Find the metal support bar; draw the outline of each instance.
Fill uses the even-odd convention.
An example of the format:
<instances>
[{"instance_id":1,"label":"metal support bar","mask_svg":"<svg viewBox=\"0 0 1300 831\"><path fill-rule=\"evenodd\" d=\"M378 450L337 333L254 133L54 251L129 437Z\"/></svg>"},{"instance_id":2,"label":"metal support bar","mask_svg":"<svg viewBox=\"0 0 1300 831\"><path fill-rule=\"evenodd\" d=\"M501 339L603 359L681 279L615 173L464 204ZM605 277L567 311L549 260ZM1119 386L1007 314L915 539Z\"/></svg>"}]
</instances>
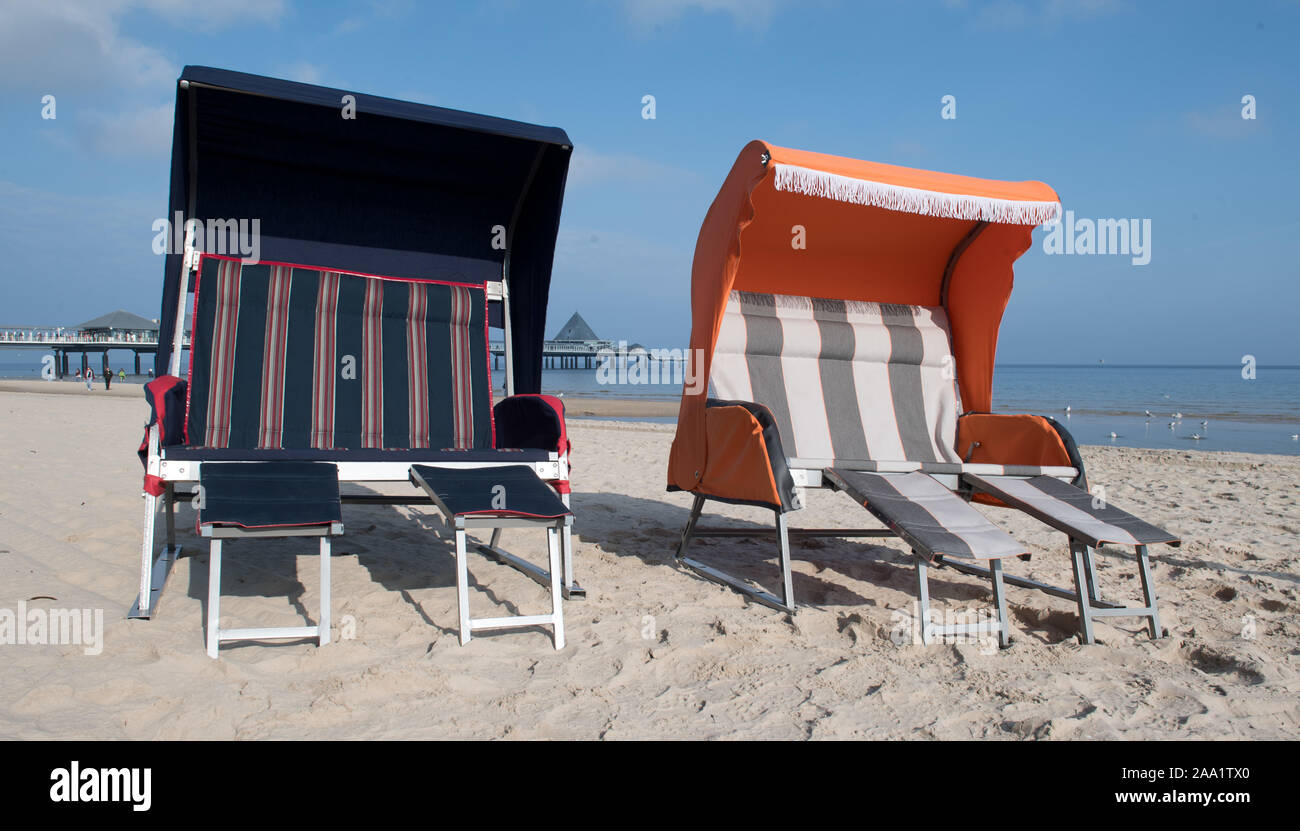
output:
<instances>
[{"instance_id":1,"label":"metal support bar","mask_svg":"<svg viewBox=\"0 0 1300 831\"><path fill-rule=\"evenodd\" d=\"M675 555L676 561L709 580L727 586L749 597L759 603L779 611L794 613L795 607L790 561L789 532L786 526L784 515L777 510L776 529L761 529L777 536L782 577L782 588L784 597L780 598L769 592L753 587L743 580L684 555L692 537L697 536L696 527L705 500L703 496L697 494L677 549ZM719 536L751 536L752 531L739 534L724 534Z\"/></svg>"},{"instance_id":2,"label":"metal support bar","mask_svg":"<svg viewBox=\"0 0 1300 831\"><path fill-rule=\"evenodd\" d=\"M544 587L550 587L551 572L498 547L492 543L477 543L475 547L480 552L494 559L501 564L514 568ZM586 590L567 576L568 582L561 583L561 594L565 600L582 600L586 598ZM561 573L571 572L571 550L566 546L561 569ZM499 539L500 528L493 531L493 540Z\"/></svg>"},{"instance_id":3,"label":"metal support bar","mask_svg":"<svg viewBox=\"0 0 1300 831\"><path fill-rule=\"evenodd\" d=\"M1073 601L1077 600L1077 593L1072 590L1037 581L1032 579L1004 573L1003 579L1005 584L1036 590L1066 600ZM964 573L982 577L991 578L991 570L959 560L936 556L936 563ZM1120 608L1120 605L1105 600L1096 600L1092 605L1099 608Z\"/></svg>"},{"instance_id":4,"label":"metal support bar","mask_svg":"<svg viewBox=\"0 0 1300 831\"><path fill-rule=\"evenodd\" d=\"M139 588L137 597L127 614L130 619L148 619L154 615L173 565L180 554L180 547L175 544L175 521L174 510L176 495L169 485L165 487L162 497L165 511L166 543L156 556L154 550L155 526L160 497L148 493L144 494L144 518L141 551ZM158 449L158 424L149 428L148 451L150 458L156 458Z\"/></svg>"},{"instance_id":5,"label":"metal support bar","mask_svg":"<svg viewBox=\"0 0 1300 831\"><path fill-rule=\"evenodd\" d=\"M998 634L1000 647L1006 648L1011 645L1008 610L1005 596L1004 577L1001 559L996 559L991 562L992 584L992 591L997 614Z\"/></svg>"},{"instance_id":6,"label":"metal support bar","mask_svg":"<svg viewBox=\"0 0 1300 831\"><path fill-rule=\"evenodd\" d=\"M824 528L787 528L788 537L797 538L836 537L853 538L861 537L872 538L885 538L897 536L896 532L888 529L846 529ZM742 537L771 536L780 533L776 528L732 528L711 526L696 528L691 535L698 538L711 537Z\"/></svg>"},{"instance_id":7,"label":"metal support bar","mask_svg":"<svg viewBox=\"0 0 1300 831\"><path fill-rule=\"evenodd\" d=\"M166 546L160 550L157 556L145 567L148 581L148 601L143 603L145 596L139 595L126 616L131 619L149 619L157 613L158 604L173 566L180 555L182 549L178 546Z\"/></svg>"}]
</instances>

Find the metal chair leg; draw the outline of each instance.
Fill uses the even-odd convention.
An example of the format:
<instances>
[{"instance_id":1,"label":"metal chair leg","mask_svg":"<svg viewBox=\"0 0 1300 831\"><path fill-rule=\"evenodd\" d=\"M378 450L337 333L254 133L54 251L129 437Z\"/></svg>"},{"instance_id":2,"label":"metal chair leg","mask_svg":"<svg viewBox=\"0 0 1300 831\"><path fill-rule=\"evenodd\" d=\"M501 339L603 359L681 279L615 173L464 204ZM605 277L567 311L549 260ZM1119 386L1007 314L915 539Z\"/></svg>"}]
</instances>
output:
<instances>
[{"instance_id":1,"label":"metal chair leg","mask_svg":"<svg viewBox=\"0 0 1300 831\"><path fill-rule=\"evenodd\" d=\"M1084 644L1095 644L1092 621L1092 610L1089 600L1088 580L1085 563L1084 552L1085 546L1071 539L1070 546L1081 635Z\"/></svg>"},{"instance_id":2,"label":"metal chair leg","mask_svg":"<svg viewBox=\"0 0 1300 831\"><path fill-rule=\"evenodd\" d=\"M459 632L459 639L462 646L468 644L472 636L470 621L468 587L466 533L465 528L458 523L455 532L458 606Z\"/></svg>"},{"instance_id":3,"label":"metal chair leg","mask_svg":"<svg viewBox=\"0 0 1300 831\"><path fill-rule=\"evenodd\" d=\"M991 579L993 596L998 618L999 646L1004 649L1010 646L1011 641L1008 612L1005 595L1002 564L1000 559L993 559L990 564Z\"/></svg>"},{"instance_id":4,"label":"metal chair leg","mask_svg":"<svg viewBox=\"0 0 1300 831\"><path fill-rule=\"evenodd\" d=\"M207 653L210 658L217 659L220 640L219 621L219 611L222 541L219 539L212 539L210 545L208 601L207 618Z\"/></svg>"},{"instance_id":5,"label":"metal chair leg","mask_svg":"<svg viewBox=\"0 0 1300 831\"><path fill-rule=\"evenodd\" d=\"M561 572L563 567L561 563L561 531L555 527L548 527L547 532L548 550L551 580L551 593L553 624L554 644L556 650L562 650L565 645L565 638L563 621Z\"/></svg>"},{"instance_id":6,"label":"metal chair leg","mask_svg":"<svg viewBox=\"0 0 1300 831\"><path fill-rule=\"evenodd\" d=\"M703 496L695 495L691 511L686 525L683 530L675 555L675 559L683 559L687 547L693 534L696 524L701 514L703 505L705 500Z\"/></svg>"},{"instance_id":7,"label":"metal chair leg","mask_svg":"<svg viewBox=\"0 0 1300 831\"><path fill-rule=\"evenodd\" d=\"M330 578L331 558L331 540L329 536L322 536L319 543L320 555L320 575L321 609L318 621L318 646L327 645L331 640L331 599Z\"/></svg>"},{"instance_id":8,"label":"metal chair leg","mask_svg":"<svg viewBox=\"0 0 1300 831\"><path fill-rule=\"evenodd\" d=\"M930 602L928 586L928 564L925 559L914 551L917 573L921 640L923 645L930 645L933 639L930 617Z\"/></svg>"},{"instance_id":9,"label":"metal chair leg","mask_svg":"<svg viewBox=\"0 0 1300 831\"><path fill-rule=\"evenodd\" d=\"M782 577L782 596L754 588L741 579L686 556L686 550L696 530L696 526L706 497L696 494L689 518L674 556L676 561L709 580L729 587L770 608L789 613L795 611L788 529L783 514L778 511L776 517L780 565Z\"/></svg>"},{"instance_id":10,"label":"metal chair leg","mask_svg":"<svg viewBox=\"0 0 1300 831\"><path fill-rule=\"evenodd\" d=\"M1088 597L1094 606L1101 600L1094 553L1094 549L1090 546L1085 545L1083 548L1085 575L1087 580Z\"/></svg>"},{"instance_id":11,"label":"metal chair leg","mask_svg":"<svg viewBox=\"0 0 1300 831\"><path fill-rule=\"evenodd\" d=\"M788 529L785 517L780 511L775 511L780 551L780 562L782 574L783 598L784 605L791 610L795 608Z\"/></svg>"},{"instance_id":12,"label":"metal chair leg","mask_svg":"<svg viewBox=\"0 0 1300 831\"><path fill-rule=\"evenodd\" d=\"M1139 545L1136 550L1140 578L1144 601L1150 612L1148 616L1148 627L1151 638L1158 639L1163 636L1163 631L1160 623L1150 563L1146 545Z\"/></svg>"}]
</instances>

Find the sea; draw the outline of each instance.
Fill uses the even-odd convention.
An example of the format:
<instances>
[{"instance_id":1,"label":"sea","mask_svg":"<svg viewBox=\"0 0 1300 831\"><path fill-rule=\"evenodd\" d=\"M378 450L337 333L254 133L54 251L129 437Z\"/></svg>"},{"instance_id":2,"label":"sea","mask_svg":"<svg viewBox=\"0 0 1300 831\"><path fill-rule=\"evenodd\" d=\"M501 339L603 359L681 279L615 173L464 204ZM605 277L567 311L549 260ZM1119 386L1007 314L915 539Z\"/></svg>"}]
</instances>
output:
<instances>
[{"instance_id":1,"label":"sea","mask_svg":"<svg viewBox=\"0 0 1300 831\"><path fill-rule=\"evenodd\" d=\"M994 412L1047 414L1064 423L1079 444L1186 450L1224 451L1300 455L1300 366L1257 366L1251 379L1241 365L1207 366L1003 364L994 368ZM543 373L543 391L573 397L674 400L681 394L680 372L659 371L659 383L603 383L609 374L592 369L546 369ZM0 379L40 378L40 357L34 353L8 352L0 356ZM673 417L637 419L672 423ZM118 363L129 372L131 368L128 357ZM140 383L147 379L128 375L128 382ZM503 375L498 369L492 377L499 384Z\"/></svg>"}]
</instances>

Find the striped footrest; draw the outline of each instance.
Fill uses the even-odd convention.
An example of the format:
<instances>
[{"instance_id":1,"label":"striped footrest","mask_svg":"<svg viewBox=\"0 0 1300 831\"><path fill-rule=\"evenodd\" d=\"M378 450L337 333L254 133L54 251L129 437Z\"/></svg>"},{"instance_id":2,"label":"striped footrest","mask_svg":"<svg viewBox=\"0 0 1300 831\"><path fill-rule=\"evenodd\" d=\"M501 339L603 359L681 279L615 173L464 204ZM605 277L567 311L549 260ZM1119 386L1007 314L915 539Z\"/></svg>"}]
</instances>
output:
<instances>
[{"instance_id":1,"label":"striped footrest","mask_svg":"<svg viewBox=\"0 0 1300 831\"><path fill-rule=\"evenodd\" d=\"M962 478L975 490L994 496L1010 507L1020 510L1065 533L1073 539L1092 547L1108 543L1136 546L1165 543L1176 546L1181 543L1179 538L1072 485L1049 476L1037 476L1027 479L987 476L966 473Z\"/></svg>"},{"instance_id":2,"label":"striped footrest","mask_svg":"<svg viewBox=\"0 0 1300 831\"><path fill-rule=\"evenodd\" d=\"M1026 553L1025 547L992 523L977 510L928 475L918 472L887 474L832 468L823 472L833 485L849 494L921 554L971 559L997 559Z\"/></svg>"}]
</instances>

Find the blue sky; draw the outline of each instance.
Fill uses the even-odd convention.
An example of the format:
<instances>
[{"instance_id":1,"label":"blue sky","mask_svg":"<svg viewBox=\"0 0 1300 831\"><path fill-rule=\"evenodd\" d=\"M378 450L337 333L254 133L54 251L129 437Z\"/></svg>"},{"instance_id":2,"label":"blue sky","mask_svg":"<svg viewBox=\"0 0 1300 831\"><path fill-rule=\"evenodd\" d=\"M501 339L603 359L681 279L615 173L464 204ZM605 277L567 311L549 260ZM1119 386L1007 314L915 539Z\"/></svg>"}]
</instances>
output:
<instances>
[{"instance_id":1,"label":"blue sky","mask_svg":"<svg viewBox=\"0 0 1300 831\"><path fill-rule=\"evenodd\" d=\"M1135 267L1126 256L1048 256L1038 242L1020 261L998 353L1002 362L1237 363L1249 352L1262 364L1300 364L1296 317L1300 302L1300 212L1294 197L1300 181L1300 4L1278 0L1230 4L1015 0L853 3L830 0L631 0L315 3L298 0L231 0L213 5L161 0L17 0L0 8L0 324L72 324L117 307L157 317L162 262L151 250L153 221L165 213L174 80L185 63L217 66L564 127L576 144L556 261L548 330L556 330L578 308L600 335L658 346L683 346L689 329L689 268L700 221L740 148L754 137L793 147L984 177L1048 181L1078 217L1151 219L1151 262ZM42 95L56 95L57 119L41 119ZM944 95L955 96L957 119L940 118ZM642 119L642 95L656 98L656 119ZM1256 119L1242 119L1242 96L1256 99Z\"/></svg>"}]
</instances>

